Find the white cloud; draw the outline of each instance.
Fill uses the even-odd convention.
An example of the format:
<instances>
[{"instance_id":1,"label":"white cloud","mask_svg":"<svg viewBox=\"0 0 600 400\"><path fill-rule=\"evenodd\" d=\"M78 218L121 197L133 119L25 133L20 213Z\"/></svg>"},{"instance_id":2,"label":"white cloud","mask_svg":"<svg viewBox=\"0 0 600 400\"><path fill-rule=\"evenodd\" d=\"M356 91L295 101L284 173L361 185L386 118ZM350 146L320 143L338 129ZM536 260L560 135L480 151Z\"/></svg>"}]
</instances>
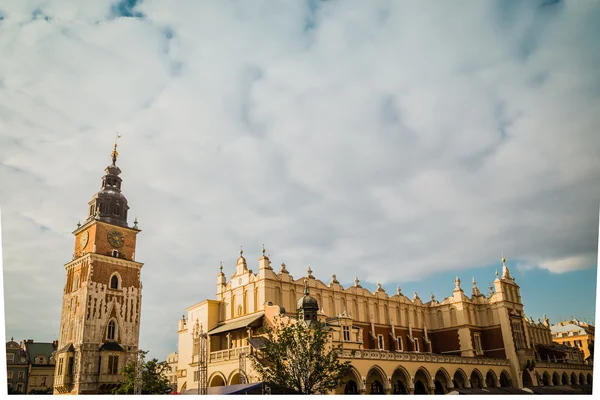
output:
<instances>
[{"instance_id":1,"label":"white cloud","mask_svg":"<svg viewBox=\"0 0 600 400\"><path fill-rule=\"evenodd\" d=\"M213 294L220 260L231 274L240 244L253 268L264 242L276 266L284 261L293 275L300 276L310 264L317 277L327 282L333 272L346 284L356 275L364 282L397 282L433 276L437 271L463 269L494 262L503 251L508 257L557 272L595 266L600 175L600 142L594 132L599 123L598 34L598 5L581 1L540 8L533 2L510 5L479 1L461 5L418 2L320 2L312 15L307 4L299 2L178 2L144 1L136 8L145 18L111 18L111 1L83 6L76 3L13 1L0 6L4 20L0 21L0 132L0 165L7 331L19 335L39 329L41 340L57 336L64 263L70 258L74 224L85 216L87 202L99 185L116 130L124 135L119 148L124 192L141 228L137 258L143 262L144 302L142 344L163 356L176 348L176 320L186 307ZM48 320L35 329L21 310L47 310ZM44 277L44 289L25 283L30 276ZM34 9L46 16L30 20Z\"/></svg>"}]
</instances>

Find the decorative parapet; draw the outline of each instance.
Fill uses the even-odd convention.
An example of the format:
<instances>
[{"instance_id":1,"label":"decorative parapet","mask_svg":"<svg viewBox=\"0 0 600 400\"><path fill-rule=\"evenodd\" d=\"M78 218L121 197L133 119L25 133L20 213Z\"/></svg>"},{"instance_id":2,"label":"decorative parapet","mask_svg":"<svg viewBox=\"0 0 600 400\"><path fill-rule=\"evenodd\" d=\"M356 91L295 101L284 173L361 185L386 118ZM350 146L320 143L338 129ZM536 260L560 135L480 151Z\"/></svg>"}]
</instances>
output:
<instances>
[{"instance_id":1,"label":"decorative parapet","mask_svg":"<svg viewBox=\"0 0 600 400\"><path fill-rule=\"evenodd\" d=\"M557 369L555 368L568 369L589 370L593 370L593 366L585 364L562 363L545 362L537 361L535 367L538 368L548 368Z\"/></svg>"},{"instance_id":2,"label":"decorative parapet","mask_svg":"<svg viewBox=\"0 0 600 400\"><path fill-rule=\"evenodd\" d=\"M506 366L510 365L509 360L503 359L476 357L470 357L450 356L431 354L404 352L396 352L372 350L343 350L340 357L352 359L372 359L396 361L411 361L424 362L441 363L464 364L487 365Z\"/></svg>"}]
</instances>

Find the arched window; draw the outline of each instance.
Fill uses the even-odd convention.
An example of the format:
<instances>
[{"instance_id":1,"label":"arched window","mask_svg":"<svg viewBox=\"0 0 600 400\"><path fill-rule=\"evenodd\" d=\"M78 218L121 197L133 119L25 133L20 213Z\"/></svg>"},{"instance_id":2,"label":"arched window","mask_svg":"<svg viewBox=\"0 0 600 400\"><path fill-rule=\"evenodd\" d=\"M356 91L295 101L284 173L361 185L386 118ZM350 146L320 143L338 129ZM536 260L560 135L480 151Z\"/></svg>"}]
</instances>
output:
<instances>
[{"instance_id":1,"label":"arched window","mask_svg":"<svg viewBox=\"0 0 600 400\"><path fill-rule=\"evenodd\" d=\"M94 205L90 205L90 210L89 214L91 217L94 213Z\"/></svg>"},{"instance_id":2,"label":"arched window","mask_svg":"<svg viewBox=\"0 0 600 400\"><path fill-rule=\"evenodd\" d=\"M74 279L73 286L73 291L78 290L80 281L79 274L76 274Z\"/></svg>"},{"instance_id":3,"label":"arched window","mask_svg":"<svg viewBox=\"0 0 600 400\"><path fill-rule=\"evenodd\" d=\"M116 334L116 324L114 320L111 320L108 325L107 330L107 339L110 340L115 340Z\"/></svg>"},{"instance_id":4,"label":"arched window","mask_svg":"<svg viewBox=\"0 0 600 400\"><path fill-rule=\"evenodd\" d=\"M241 305L239 305L238 308L237 315L240 316L242 315L243 311L243 309Z\"/></svg>"},{"instance_id":5,"label":"arched window","mask_svg":"<svg viewBox=\"0 0 600 400\"><path fill-rule=\"evenodd\" d=\"M119 203L116 203L113 210L113 213L118 216L120 215L120 207Z\"/></svg>"},{"instance_id":6,"label":"arched window","mask_svg":"<svg viewBox=\"0 0 600 400\"><path fill-rule=\"evenodd\" d=\"M117 274L113 274L110 280L110 289L118 289L120 288L120 284L118 275Z\"/></svg>"},{"instance_id":7,"label":"arched window","mask_svg":"<svg viewBox=\"0 0 600 400\"><path fill-rule=\"evenodd\" d=\"M104 211L104 203L100 203L99 208L100 213L103 213Z\"/></svg>"}]
</instances>

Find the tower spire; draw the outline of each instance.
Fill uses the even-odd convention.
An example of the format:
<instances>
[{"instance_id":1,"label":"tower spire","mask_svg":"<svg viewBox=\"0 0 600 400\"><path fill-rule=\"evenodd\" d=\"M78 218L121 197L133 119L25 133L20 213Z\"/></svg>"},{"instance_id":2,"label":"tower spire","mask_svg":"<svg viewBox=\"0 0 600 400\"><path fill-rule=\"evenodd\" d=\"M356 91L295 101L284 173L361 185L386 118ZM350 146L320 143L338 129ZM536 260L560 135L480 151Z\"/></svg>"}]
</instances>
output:
<instances>
[{"instance_id":1,"label":"tower spire","mask_svg":"<svg viewBox=\"0 0 600 400\"><path fill-rule=\"evenodd\" d=\"M117 147L117 140L122 136L117 133L119 132L117 132L114 144L114 147L112 153L111 151L112 165L116 165L116 161L118 156Z\"/></svg>"}]
</instances>

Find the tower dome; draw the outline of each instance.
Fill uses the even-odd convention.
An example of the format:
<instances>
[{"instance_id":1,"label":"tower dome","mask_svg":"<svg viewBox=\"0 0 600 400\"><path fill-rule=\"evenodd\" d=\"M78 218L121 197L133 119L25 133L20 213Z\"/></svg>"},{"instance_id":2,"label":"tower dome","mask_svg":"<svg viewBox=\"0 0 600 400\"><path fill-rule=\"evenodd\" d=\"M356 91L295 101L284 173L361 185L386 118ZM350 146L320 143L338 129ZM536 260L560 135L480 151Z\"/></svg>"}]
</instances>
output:
<instances>
[{"instance_id":1,"label":"tower dome","mask_svg":"<svg viewBox=\"0 0 600 400\"><path fill-rule=\"evenodd\" d=\"M95 219L109 223L122 226L127 227L127 213L129 208L126 198L121 191L121 186L122 180L119 176L121 172L120 168L115 164L118 156L117 150L117 145L115 142L114 148L111 154L112 164L106 167L105 171L106 175L102 179L102 185L100 190L94 195L89 203L89 214L87 220Z\"/></svg>"},{"instance_id":2,"label":"tower dome","mask_svg":"<svg viewBox=\"0 0 600 400\"><path fill-rule=\"evenodd\" d=\"M316 299L310 295L308 285L308 279L305 279L304 284L305 288L304 291L304 295L298 300L297 305L297 310L298 316L301 320L308 321L317 321L317 314L319 310L319 306Z\"/></svg>"}]
</instances>

